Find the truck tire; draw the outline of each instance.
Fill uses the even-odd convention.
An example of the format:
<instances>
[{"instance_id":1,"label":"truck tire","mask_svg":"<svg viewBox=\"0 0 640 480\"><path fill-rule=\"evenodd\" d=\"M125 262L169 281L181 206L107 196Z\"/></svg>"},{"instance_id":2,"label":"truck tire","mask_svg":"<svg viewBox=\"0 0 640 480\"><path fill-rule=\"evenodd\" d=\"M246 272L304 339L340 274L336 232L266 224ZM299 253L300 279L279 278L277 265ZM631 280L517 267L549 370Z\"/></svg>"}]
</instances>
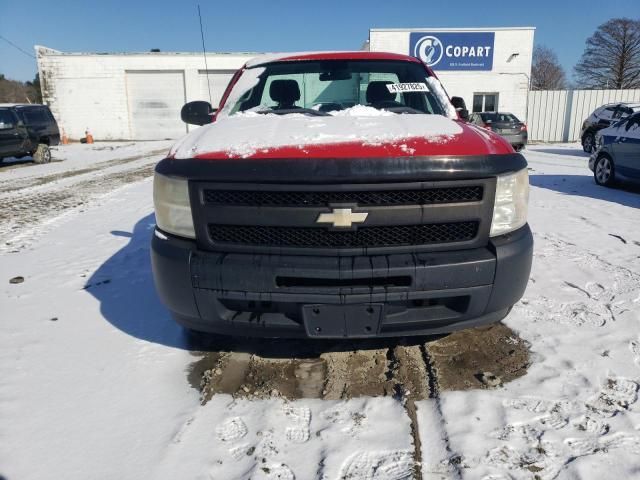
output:
<instances>
[{"instance_id":1,"label":"truck tire","mask_svg":"<svg viewBox=\"0 0 640 480\"><path fill-rule=\"evenodd\" d=\"M33 154L33 158L34 162L40 164L45 163L49 163L51 160L51 152L47 144L39 144L36 150Z\"/></svg>"},{"instance_id":2,"label":"truck tire","mask_svg":"<svg viewBox=\"0 0 640 480\"><path fill-rule=\"evenodd\" d=\"M615 172L614 163L612 158L605 154L601 154L597 159L594 168L594 178L596 183L603 186L610 187L615 184Z\"/></svg>"}]
</instances>

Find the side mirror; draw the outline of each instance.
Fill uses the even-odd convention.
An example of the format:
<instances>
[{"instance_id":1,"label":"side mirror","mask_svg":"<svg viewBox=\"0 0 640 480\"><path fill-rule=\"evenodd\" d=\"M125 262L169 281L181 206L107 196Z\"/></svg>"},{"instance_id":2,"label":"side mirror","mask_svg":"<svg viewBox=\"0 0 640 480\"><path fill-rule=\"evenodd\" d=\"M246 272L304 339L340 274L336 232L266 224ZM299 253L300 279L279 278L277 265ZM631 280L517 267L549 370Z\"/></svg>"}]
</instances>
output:
<instances>
[{"instance_id":1,"label":"side mirror","mask_svg":"<svg viewBox=\"0 0 640 480\"><path fill-rule=\"evenodd\" d=\"M455 97L451 97L451 102L454 107L457 110L461 109L465 109L466 111L466 105L464 100L462 97L454 96Z\"/></svg>"},{"instance_id":2,"label":"side mirror","mask_svg":"<svg viewBox=\"0 0 640 480\"><path fill-rule=\"evenodd\" d=\"M466 107L466 103L462 97L455 96L451 98L451 102L454 107L458 113L459 118L465 121L469 121L470 116L468 111Z\"/></svg>"},{"instance_id":3,"label":"side mirror","mask_svg":"<svg viewBox=\"0 0 640 480\"><path fill-rule=\"evenodd\" d=\"M213 109L210 103L205 101L193 101L185 104L181 110L181 118L183 122L195 125L203 125L211 123L212 119L212 114L216 112L216 109Z\"/></svg>"}]
</instances>

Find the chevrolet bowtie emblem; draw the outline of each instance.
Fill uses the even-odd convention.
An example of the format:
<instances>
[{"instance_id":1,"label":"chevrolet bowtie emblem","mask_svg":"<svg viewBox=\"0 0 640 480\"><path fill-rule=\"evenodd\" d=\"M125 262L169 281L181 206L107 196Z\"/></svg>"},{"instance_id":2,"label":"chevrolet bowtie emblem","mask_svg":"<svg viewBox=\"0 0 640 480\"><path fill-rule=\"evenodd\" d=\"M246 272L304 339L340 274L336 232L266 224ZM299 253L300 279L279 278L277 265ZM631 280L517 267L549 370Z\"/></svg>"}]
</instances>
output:
<instances>
[{"instance_id":1,"label":"chevrolet bowtie emblem","mask_svg":"<svg viewBox=\"0 0 640 480\"><path fill-rule=\"evenodd\" d=\"M369 215L366 212L360 213L353 212L351 208L334 208L331 213L322 213L317 217L316 223L323 223L332 224L333 227L342 228L348 228L357 223L363 223Z\"/></svg>"}]
</instances>

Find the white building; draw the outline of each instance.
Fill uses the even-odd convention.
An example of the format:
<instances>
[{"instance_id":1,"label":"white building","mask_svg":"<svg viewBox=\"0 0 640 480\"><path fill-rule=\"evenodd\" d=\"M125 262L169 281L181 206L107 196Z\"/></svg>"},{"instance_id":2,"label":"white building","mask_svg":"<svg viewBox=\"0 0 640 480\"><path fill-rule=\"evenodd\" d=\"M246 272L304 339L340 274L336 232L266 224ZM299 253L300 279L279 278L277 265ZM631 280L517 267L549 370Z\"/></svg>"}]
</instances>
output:
<instances>
[{"instance_id":1,"label":"white building","mask_svg":"<svg viewBox=\"0 0 640 480\"><path fill-rule=\"evenodd\" d=\"M142 140L178 138L189 130L180 119L180 108L189 100L209 100L209 87L212 104L217 105L224 90L233 73L257 53L207 53L206 69L202 53L67 53L36 45L37 60L44 100L50 107L60 126L71 139L80 139L88 128L96 140ZM372 51L385 51L420 56L435 70L450 95L463 97L470 111L498 110L511 112L522 119L526 119L527 97L532 55L534 28L450 29L420 29L370 29L368 48Z\"/></svg>"},{"instance_id":2,"label":"white building","mask_svg":"<svg viewBox=\"0 0 640 480\"><path fill-rule=\"evenodd\" d=\"M515 28L431 28L409 29L370 29L369 50L399 53L420 57L433 69L450 95L463 97L469 111L505 111L513 113L522 120L526 119L527 102L531 69L534 32L536 28L530 27Z\"/></svg>"},{"instance_id":3,"label":"white building","mask_svg":"<svg viewBox=\"0 0 640 480\"><path fill-rule=\"evenodd\" d=\"M180 108L188 101L209 99L206 70L202 53L166 53L160 52L109 54L85 53L65 53L36 45L37 59L44 101L49 105L60 127L72 139L83 138L88 128L96 140L121 140L132 139L141 140L177 138L187 132L187 125L180 120ZM257 54L241 53L207 53L208 75L212 104L216 106L233 73Z\"/></svg>"}]
</instances>

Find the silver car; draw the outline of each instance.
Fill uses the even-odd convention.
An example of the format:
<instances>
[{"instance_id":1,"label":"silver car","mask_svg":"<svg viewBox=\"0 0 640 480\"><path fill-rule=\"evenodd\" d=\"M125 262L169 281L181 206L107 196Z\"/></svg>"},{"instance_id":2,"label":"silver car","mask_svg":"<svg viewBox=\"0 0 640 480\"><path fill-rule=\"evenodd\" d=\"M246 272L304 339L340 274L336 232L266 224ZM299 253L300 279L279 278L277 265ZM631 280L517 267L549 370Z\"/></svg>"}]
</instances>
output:
<instances>
[{"instance_id":1,"label":"silver car","mask_svg":"<svg viewBox=\"0 0 640 480\"><path fill-rule=\"evenodd\" d=\"M514 149L518 151L524 148L527 143L528 137L527 129L526 125L513 114L505 112L480 112L478 113L473 113L469 121L479 126L495 132L510 142Z\"/></svg>"}]
</instances>

